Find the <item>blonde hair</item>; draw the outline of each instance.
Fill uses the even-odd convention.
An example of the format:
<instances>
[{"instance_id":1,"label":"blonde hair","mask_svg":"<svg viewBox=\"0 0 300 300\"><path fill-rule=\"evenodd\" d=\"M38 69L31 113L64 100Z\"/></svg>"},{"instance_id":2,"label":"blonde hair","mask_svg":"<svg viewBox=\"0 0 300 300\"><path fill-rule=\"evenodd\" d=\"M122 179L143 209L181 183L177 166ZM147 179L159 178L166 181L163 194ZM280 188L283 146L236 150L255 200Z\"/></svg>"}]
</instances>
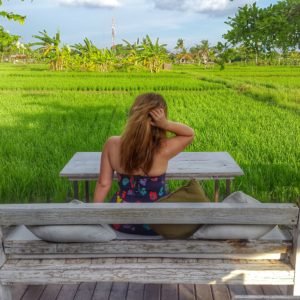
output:
<instances>
[{"instance_id":1,"label":"blonde hair","mask_svg":"<svg viewBox=\"0 0 300 300\"><path fill-rule=\"evenodd\" d=\"M167 105L164 99L160 94L152 93L146 93L138 96L135 100L131 108L125 129L121 137L121 166L128 175L140 169L146 174L149 172L152 166L154 155L160 148L162 139L166 137L166 131L160 128L151 125L152 118L149 113L152 110L156 108L164 108L165 114L167 118Z\"/></svg>"}]
</instances>

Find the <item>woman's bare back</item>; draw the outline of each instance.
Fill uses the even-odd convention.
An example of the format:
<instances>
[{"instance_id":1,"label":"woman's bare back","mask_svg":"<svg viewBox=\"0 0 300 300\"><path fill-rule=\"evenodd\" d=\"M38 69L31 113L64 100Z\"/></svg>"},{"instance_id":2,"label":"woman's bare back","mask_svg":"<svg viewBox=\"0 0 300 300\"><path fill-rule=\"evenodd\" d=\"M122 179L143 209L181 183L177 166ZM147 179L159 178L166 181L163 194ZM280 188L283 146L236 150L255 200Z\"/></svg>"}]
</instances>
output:
<instances>
[{"instance_id":1,"label":"woman's bare back","mask_svg":"<svg viewBox=\"0 0 300 300\"><path fill-rule=\"evenodd\" d=\"M121 137L119 136L114 136L109 138L109 144L108 155L112 169L121 174L126 174L126 173L121 166L122 154L120 150L121 148ZM154 156L153 163L151 168L147 175L140 169L141 170L137 170L132 174L127 174L130 175L139 175L156 176L160 176L160 175L165 173L167 169L168 165L168 159L163 150L164 148L165 141L163 141L162 144L161 148Z\"/></svg>"}]
</instances>

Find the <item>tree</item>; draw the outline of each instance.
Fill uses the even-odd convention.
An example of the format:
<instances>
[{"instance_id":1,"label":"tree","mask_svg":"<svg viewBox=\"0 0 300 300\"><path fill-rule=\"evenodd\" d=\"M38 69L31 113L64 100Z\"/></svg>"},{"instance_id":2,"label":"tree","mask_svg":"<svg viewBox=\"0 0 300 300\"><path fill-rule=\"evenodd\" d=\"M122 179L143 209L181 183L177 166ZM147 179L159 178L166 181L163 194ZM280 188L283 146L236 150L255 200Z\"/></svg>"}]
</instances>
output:
<instances>
[{"instance_id":1,"label":"tree","mask_svg":"<svg viewBox=\"0 0 300 300\"><path fill-rule=\"evenodd\" d=\"M6 31L4 29L1 25L0 28L0 45L1 63L3 60L4 55L6 52L10 52L10 51L17 41L19 40L20 36L10 34Z\"/></svg>"},{"instance_id":2,"label":"tree","mask_svg":"<svg viewBox=\"0 0 300 300\"><path fill-rule=\"evenodd\" d=\"M4 11L0 11L0 16L1 16L10 20L16 21L22 24L25 22L26 16L24 16L11 12ZM4 3L2 2L4 1L0 0L0 6ZM25 0L20 0L23 1Z\"/></svg>"},{"instance_id":3,"label":"tree","mask_svg":"<svg viewBox=\"0 0 300 300\"><path fill-rule=\"evenodd\" d=\"M68 52L68 47L67 49L65 45L62 49L61 46L61 41L60 34L61 33L57 32L54 37L50 37L47 32L48 31L44 30L39 32L41 34L39 35L33 35L33 37L41 41L29 44L32 46L41 46L36 49L36 51L41 51L44 57L48 58L50 61L50 65L51 69L56 71L58 70L62 70L64 65L64 57Z\"/></svg>"},{"instance_id":4,"label":"tree","mask_svg":"<svg viewBox=\"0 0 300 300\"><path fill-rule=\"evenodd\" d=\"M262 31L263 27L261 26L262 14L262 9L258 8L255 2L251 5L246 5L238 10L237 14L233 17L229 17L227 22L224 22L232 28L225 34L223 36L226 40L234 45L242 44L253 53L255 54L255 60L257 65L258 61L258 56L262 49Z\"/></svg>"},{"instance_id":5,"label":"tree","mask_svg":"<svg viewBox=\"0 0 300 300\"><path fill-rule=\"evenodd\" d=\"M158 72L163 69L163 64L167 61L168 57L167 51L165 47L168 45L164 44L159 44L159 38L157 38L154 44L148 34L143 40L142 44L139 47L139 56L142 63L146 68L150 70L151 74L153 72Z\"/></svg>"},{"instance_id":6,"label":"tree","mask_svg":"<svg viewBox=\"0 0 300 300\"><path fill-rule=\"evenodd\" d=\"M186 50L184 46L184 40L181 38L180 37L177 41L177 43L174 49L176 50L180 50L180 52L184 52L184 50Z\"/></svg>"}]
</instances>

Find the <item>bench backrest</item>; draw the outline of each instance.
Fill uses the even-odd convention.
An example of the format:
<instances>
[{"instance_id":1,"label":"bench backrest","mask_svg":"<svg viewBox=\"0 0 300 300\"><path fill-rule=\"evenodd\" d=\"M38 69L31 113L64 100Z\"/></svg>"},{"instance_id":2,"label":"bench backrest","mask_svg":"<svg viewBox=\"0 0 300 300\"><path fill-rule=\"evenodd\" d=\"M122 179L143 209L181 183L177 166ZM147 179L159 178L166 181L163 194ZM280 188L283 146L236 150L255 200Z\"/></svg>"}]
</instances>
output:
<instances>
[{"instance_id":1,"label":"bench backrest","mask_svg":"<svg viewBox=\"0 0 300 300\"><path fill-rule=\"evenodd\" d=\"M76 204L72 203L43 203L39 204L4 204L0 205L0 225L18 225L69 224L106 224L121 223L141 224L145 223L152 224L257 224L267 225L267 224L290 225L296 225L298 221L299 209L295 204L279 204L275 203L261 204L253 204L209 203L125 203L121 204L113 203L101 203L97 204L93 203Z\"/></svg>"}]
</instances>

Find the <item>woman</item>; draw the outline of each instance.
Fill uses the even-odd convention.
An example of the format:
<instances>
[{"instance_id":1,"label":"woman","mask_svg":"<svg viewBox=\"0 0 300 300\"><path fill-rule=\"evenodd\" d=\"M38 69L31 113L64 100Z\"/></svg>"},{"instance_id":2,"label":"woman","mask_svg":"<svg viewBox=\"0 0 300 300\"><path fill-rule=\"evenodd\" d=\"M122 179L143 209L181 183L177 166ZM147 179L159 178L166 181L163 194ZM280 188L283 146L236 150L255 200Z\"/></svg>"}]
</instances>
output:
<instances>
[{"instance_id":1,"label":"woman","mask_svg":"<svg viewBox=\"0 0 300 300\"><path fill-rule=\"evenodd\" d=\"M153 93L146 93L138 96L131 108L124 133L120 136L114 136L109 138L106 142L103 149L101 160L100 174L95 188L94 199L95 203L103 202L111 187L113 174L116 170L120 189L111 200L111 202L153 202L166 195L165 180L165 175L169 160L183 150L193 141L194 135L194 130L186 125L168 120L167 117L167 106L165 101L161 95ZM155 235L148 225L114 224L113 227L117 230L127 233L151 235ZM166 134L168 131L176 135L168 138Z\"/></svg>"}]
</instances>

